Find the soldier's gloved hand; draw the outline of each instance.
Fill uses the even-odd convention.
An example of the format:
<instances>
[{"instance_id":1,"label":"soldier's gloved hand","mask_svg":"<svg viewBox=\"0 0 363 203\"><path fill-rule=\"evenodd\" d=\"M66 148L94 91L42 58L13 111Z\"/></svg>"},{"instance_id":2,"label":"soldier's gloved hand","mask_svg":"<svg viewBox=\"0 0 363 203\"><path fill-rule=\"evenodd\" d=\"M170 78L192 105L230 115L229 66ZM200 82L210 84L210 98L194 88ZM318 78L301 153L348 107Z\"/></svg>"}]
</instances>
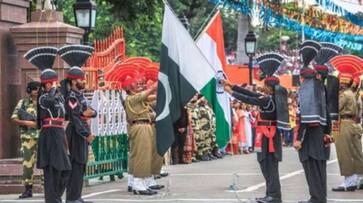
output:
<instances>
[{"instance_id":1,"label":"soldier's gloved hand","mask_svg":"<svg viewBox=\"0 0 363 203\"><path fill-rule=\"evenodd\" d=\"M83 115L86 117L92 117L94 114L95 113L93 109L89 108L87 108L87 110L83 112Z\"/></svg>"},{"instance_id":2,"label":"soldier's gloved hand","mask_svg":"<svg viewBox=\"0 0 363 203\"><path fill-rule=\"evenodd\" d=\"M325 147L329 147L331 143L334 143L334 138L331 136L327 134L325 134L324 137L324 141Z\"/></svg>"},{"instance_id":3,"label":"soldier's gloved hand","mask_svg":"<svg viewBox=\"0 0 363 203\"><path fill-rule=\"evenodd\" d=\"M185 128L180 128L178 129L179 133L184 133L185 132Z\"/></svg>"},{"instance_id":4,"label":"soldier's gloved hand","mask_svg":"<svg viewBox=\"0 0 363 203\"><path fill-rule=\"evenodd\" d=\"M233 92L231 86L229 85L224 85L224 90L229 93L231 94Z\"/></svg>"},{"instance_id":5,"label":"soldier's gloved hand","mask_svg":"<svg viewBox=\"0 0 363 203\"><path fill-rule=\"evenodd\" d=\"M302 142L297 140L297 141L294 142L294 147L296 150L300 150L302 147Z\"/></svg>"},{"instance_id":6,"label":"soldier's gloved hand","mask_svg":"<svg viewBox=\"0 0 363 203\"><path fill-rule=\"evenodd\" d=\"M89 144L91 144L95 138L96 137L92 134L90 134L86 139Z\"/></svg>"},{"instance_id":7,"label":"soldier's gloved hand","mask_svg":"<svg viewBox=\"0 0 363 203\"><path fill-rule=\"evenodd\" d=\"M231 82L228 80L224 79L220 79L219 82L221 85L226 86L232 86Z\"/></svg>"},{"instance_id":8,"label":"soldier's gloved hand","mask_svg":"<svg viewBox=\"0 0 363 203\"><path fill-rule=\"evenodd\" d=\"M157 82L156 82L151 85L151 89L154 91L156 91L158 86Z\"/></svg>"}]
</instances>

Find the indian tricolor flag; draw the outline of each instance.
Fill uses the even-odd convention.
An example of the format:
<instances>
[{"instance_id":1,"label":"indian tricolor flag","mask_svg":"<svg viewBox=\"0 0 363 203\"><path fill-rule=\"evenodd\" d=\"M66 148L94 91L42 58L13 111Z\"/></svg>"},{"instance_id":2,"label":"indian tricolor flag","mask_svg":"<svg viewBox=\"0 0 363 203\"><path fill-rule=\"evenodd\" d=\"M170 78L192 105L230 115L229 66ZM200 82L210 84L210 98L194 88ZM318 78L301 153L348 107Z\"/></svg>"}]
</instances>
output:
<instances>
[{"instance_id":1,"label":"indian tricolor flag","mask_svg":"<svg viewBox=\"0 0 363 203\"><path fill-rule=\"evenodd\" d=\"M221 74L215 69L197 46L188 32L168 6L166 4L164 14L162 36L159 79L157 96L156 119L156 127L157 133L156 140L158 153L163 156L174 141L174 128L173 124L180 118L182 108L187 104L194 95L198 92L205 96L213 108L217 118L217 142L220 147L224 147L229 140L230 129L229 122L230 109L225 116L223 103L219 103L219 96L217 96L217 88L219 93L222 88L217 86L217 79Z\"/></svg>"},{"instance_id":2,"label":"indian tricolor flag","mask_svg":"<svg viewBox=\"0 0 363 203\"><path fill-rule=\"evenodd\" d=\"M223 71L226 65L223 30L221 12L218 10L204 30L200 35L196 41L197 45L209 62L217 74L217 78L223 77L224 73ZM231 115L230 98L228 94L223 91L223 87L218 87L216 94L216 98L213 97L210 99L206 96L212 105L216 116L216 132L217 142L219 145L219 147L224 147L230 139L231 133Z\"/></svg>"}]
</instances>

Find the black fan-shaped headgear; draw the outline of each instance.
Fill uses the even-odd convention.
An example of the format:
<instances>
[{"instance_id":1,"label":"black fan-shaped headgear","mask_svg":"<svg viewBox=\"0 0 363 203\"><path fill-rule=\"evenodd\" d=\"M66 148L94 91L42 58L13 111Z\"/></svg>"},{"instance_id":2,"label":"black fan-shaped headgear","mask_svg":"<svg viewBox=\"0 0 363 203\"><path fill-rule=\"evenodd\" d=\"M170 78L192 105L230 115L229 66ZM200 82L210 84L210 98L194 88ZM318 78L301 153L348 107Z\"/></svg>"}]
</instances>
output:
<instances>
[{"instance_id":1,"label":"black fan-shaped headgear","mask_svg":"<svg viewBox=\"0 0 363 203\"><path fill-rule=\"evenodd\" d=\"M24 56L25 60L26 59L32 64L42 71L46 69L52 69L58 50L56 47L46 46L42 47L40 47L34 48L28 51Z\"/></svg>"},{"instance_id":2,"label":"black fan-shaped headgear","mask_svg":"<svg viewBox=\"0 0 363 203\"><path fill-rule=\"evenodd\" d=\"M271 53L267 53L269 54L265 54L257 58L257 61L259 65L261 71L263 72L264 76L269 77L273 76L274 74L278 69L284 60L283 56L279 55L281 54Z\"/></svg>"},{"instance_id":3,"label":"black fan-shaped headgear","mask_svg":"<svg viewBox=\"0 0 363 203\"><path fill-rule=\"evenodd\" d=\"M314 67L317 72L324 78L326 78L327 77L329 72L329 68L326 63L332 58L340 54L343 49L340 47L334 44L325 42L322 42L321 45L322 46L320 50L315 58L316 65Z\"/></svg>"},{"instance_id":4,"label":"black fan-shaped headgear","mask_svg":"<svg viewBox=\"0 0 363 203\"><path fill-rule=\"evenodd\" d=\"M315 41L309 40L305 40L300 46L300 53L304 68L305 67L307 67L310 63L317 55L321 47L320 43L319 43Z\"/></svg>"},{"instance_id":5,"label":"black fan-shaped headgear","mask_svg":"<svg viewBox=\"0 0 363 203\"><path fill-rule=\"evenodd\" d=\"M324 42L321 43L321 48L317 55L315 59L317 65L325 65L329 60L338 55L343 51L343 48L339 46L332 43Z\"/></svg>"},{"instance_id":6,"label":"black fan-shaped headgear","mask_svg":"<svg viewBox=\"0 0 363 203\"><path fill-rule=\"evenodd\" d=\"M76 66L77 67L81 67L85 64L87 60L92 54L94 50L94 48L90 46L84 45L68 45L61 47L58 51L58 53L65 62L72 67Z\"/></svg>"}]
</instances>

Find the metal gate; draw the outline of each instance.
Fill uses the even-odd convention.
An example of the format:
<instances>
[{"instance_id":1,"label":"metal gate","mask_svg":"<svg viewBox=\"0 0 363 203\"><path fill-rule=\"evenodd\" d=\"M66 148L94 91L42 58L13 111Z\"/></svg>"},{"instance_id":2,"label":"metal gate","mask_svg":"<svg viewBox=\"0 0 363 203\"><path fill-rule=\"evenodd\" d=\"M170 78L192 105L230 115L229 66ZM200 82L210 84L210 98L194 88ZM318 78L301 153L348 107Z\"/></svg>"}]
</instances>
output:
<instances>
[{"instance_id":1,"label":"metal gate","mask_svg":"<svg viewBox=\"0 0 363 203\"><path fill-rule=\"evenodd\" d=\"M121 175L127 171L128 144L127 135L127 127L126 114L124 110L121 98L121 93L116 90L97 90L93 93L91 105L98 113L97 117L91 120L91 131L96 137L92 144L92 150L90 150L90 158L87 165L85 179L87 179L110 175Z\"/></svg>"}]
</instances>

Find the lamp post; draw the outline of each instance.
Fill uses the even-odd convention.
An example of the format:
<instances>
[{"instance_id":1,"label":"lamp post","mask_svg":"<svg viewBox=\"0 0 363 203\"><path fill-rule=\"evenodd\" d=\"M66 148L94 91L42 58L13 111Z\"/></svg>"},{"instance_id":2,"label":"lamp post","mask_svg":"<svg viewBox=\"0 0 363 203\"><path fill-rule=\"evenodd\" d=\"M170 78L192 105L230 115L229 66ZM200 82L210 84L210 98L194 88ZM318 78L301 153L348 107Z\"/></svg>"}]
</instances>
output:
<instances>
[{"instance_id":1,"label":"lamp post","mask_svg":"<svg viewBox=\"0 0 363 203\"><path fill-rule=\"evenodd\" d=\"M256 49L256 41L257 43L256 37L254 33L255 32L249 31L245 38L245 50L246 54L249 58L249 65L248 63L249 71L249 85L251 85L253 84L252 80L252 76L253 60L253 56L255 55Z\"/></svg>"},{"instance_id":2,"label":"lamp post","mask_svg":"<svg viewBox=\"0 0 363 203\"><path fill-rule=\"evenodd\" d=\"M97 7L93 0L77 0L75 4L73 6L75 18L75 23L77 27L84 29L85 32L83 38L83 42L84 44L88 44L88 38L90 33L95 29L96 23L96 19Z\"/></svg>"}]
</instances>

